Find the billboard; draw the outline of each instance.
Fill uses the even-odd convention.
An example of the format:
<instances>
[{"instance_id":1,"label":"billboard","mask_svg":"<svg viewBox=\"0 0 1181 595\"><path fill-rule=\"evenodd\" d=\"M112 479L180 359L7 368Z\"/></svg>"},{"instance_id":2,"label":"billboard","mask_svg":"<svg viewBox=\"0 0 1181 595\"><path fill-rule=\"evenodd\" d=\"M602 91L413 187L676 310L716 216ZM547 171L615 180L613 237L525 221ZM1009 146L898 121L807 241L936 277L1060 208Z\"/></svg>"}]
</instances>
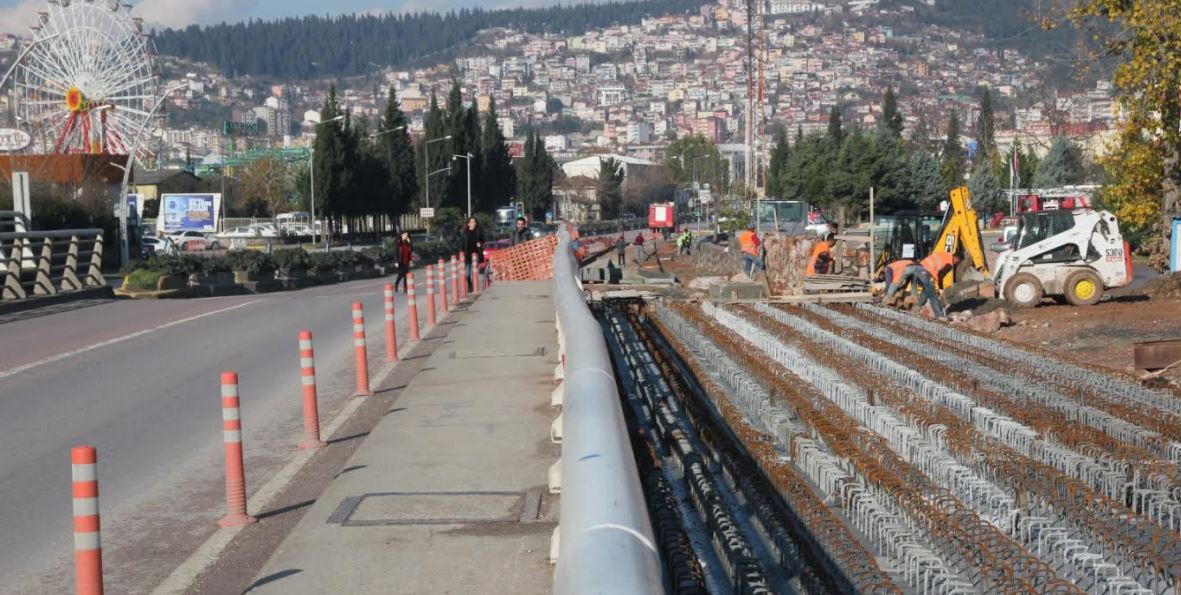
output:
<instances>
[{"instance_id":1,"label":"billboard","mask_svg":"<svg viewBox=\"0 0 1181 595\"><path fill-rule=\"evenodd\" d=\"M161 203L160 214L163 224L163 231L168 232L184 230L193 230L207 232L212 232L216 231L221 202L221 194L163 194L160 199Z\"/></svg>"}]
</instances>

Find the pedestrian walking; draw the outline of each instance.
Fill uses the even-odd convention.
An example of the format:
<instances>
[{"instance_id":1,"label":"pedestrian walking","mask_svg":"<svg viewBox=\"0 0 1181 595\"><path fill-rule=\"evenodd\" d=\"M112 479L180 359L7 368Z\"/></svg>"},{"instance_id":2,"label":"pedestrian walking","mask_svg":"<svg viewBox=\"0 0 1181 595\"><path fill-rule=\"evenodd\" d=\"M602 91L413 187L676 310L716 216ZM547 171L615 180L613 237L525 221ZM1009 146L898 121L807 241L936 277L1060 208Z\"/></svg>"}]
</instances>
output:
<instances>
[{"instance_id":1,"label":"pedestrian walking","mask_svg":"<svg viewBox=\"0 0 1181 595\"><path fill-rule=\"evenodd\" d=\"M510 235L511 246L515 246L524 243L532 239L532 232L528 228L526 219L523 217L518 217L516 220L514 229Z\"/></svg>"},{"instance_id":2,"label":"pedestrian walking","mask_svg":"<svg viewBox=\"0 0 1181 595\"><path fill-rule=\"evenodd\" d=\"M401 284L403 292L408 291L407 284L407 276L409 272L413 253L413 248L409 233L404 230L400 235L395 245L398 268L398 275L393 286L396 292L399 284Z\"/></svg>"},{"instance_id":3,"label":"pedestrian walking","mask_svg":"<svg viewBox=\"0 0 1181 595\"><path fill-rule=\"evenodd\" d=\"M637 262L643 262L644 258L644 236L642 233L638 233L633 243L636 249L636 258Z\"/></svg>"},{"instance_id":4,"label":"pedestrian walking","mask_svg":"<svg viewBox=\"0 0 1181 595\"><path fill-rule=\"evenodd\" d=\"M615 243L615 247L617 256L619 268L623 268L625 265L626 252L627 242L623 233L621 232Z\"/></svg>"},{"instance_id":5,"label":"pedestrian walking","mask_svg":"<svg viewBox=\"0 0 1181 595\"><path fill-rule=\"evenodd\" d=\"M473 217L468 219L462 233L462 241L465 264L465 279L469 293L474 292L472 281L472 270L474 264L477 270L483 261L483 247L484 239L482 230L477 220Z\"/></svg>"}]
</instances>

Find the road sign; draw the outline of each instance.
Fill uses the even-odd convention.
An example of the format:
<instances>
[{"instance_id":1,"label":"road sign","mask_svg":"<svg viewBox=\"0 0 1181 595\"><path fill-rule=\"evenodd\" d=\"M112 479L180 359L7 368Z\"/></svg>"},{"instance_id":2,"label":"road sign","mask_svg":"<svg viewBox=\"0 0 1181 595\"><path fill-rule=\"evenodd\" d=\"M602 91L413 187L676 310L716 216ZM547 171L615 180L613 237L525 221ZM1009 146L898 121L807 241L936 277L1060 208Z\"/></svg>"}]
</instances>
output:
<instances>
[{"instance_id":1,"label":"road sign","mask_svg":"<svg viewBox=\"0 0 1181 595\"><path fill-rule=\"evenodd\" d=\"M420 208L420 217L425 219L429 219L435 216L435 208Z\"/></svg>"},{"instance_id":2,"label":"road sign","mask_svg":"<svg viewBox=\"0 0 1181 595\"><path fill-rule=\"evenodd\" d=\"M18 151L27 147L31 142L31 136L23 130L8 128L0 128L0 151L9 152Z\"/></svg>"}]
</instances>

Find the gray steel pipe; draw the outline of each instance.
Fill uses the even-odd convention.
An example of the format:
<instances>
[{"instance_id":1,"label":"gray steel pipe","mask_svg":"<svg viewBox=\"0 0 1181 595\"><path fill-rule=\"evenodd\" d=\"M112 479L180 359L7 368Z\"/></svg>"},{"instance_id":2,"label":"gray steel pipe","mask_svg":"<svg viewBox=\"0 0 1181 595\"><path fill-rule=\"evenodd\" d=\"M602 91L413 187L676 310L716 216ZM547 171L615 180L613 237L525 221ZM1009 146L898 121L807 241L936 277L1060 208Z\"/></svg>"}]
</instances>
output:
<instances>
[{"instance_id":1,"label":"gray steel pipe","mask_svg":"<svg viewBox=\"0 0 1181 595\"><path fill-rule=\"evenodd\" d=\"M554 586L555 595L617 595L665 593L661 567L602 328L587 308L585 296L577 280L578 269L567 228L561 227L554 259L554 300L566 351L564 381L559 553Z\"/></svg>"}]
</instances>

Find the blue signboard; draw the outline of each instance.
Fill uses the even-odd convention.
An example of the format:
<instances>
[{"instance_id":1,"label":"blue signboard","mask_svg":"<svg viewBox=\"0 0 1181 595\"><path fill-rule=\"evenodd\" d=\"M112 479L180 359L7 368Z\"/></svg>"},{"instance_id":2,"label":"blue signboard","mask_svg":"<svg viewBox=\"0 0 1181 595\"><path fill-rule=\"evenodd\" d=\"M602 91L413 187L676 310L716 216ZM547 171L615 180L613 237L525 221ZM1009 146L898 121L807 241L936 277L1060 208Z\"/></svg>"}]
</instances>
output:
<instances>
[{"instance_id":1,"label":"blue signboard","mask_svg":"<svg viewBox=\"0 0 1181 595\"><path fill-rule=\"evenodd\" d=\"M165 232L184 230L192 230L208 232L216 232L217 212L220 200L218 195L212 194L166 194L161 197L161 214L164 223L163 228Z\"/></svg>"}]
</instances>

